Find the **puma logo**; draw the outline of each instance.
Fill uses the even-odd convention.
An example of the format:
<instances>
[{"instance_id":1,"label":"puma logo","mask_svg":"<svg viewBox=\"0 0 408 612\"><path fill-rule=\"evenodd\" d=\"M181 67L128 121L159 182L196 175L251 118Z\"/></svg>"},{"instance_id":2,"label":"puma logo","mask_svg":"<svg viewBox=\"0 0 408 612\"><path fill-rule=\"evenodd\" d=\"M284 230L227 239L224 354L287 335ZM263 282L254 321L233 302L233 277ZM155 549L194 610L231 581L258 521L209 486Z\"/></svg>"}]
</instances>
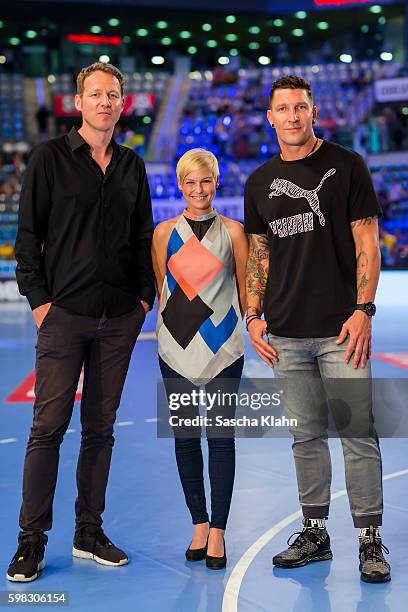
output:
<instances>
[{"instance_id":1,"label":"puma logo","mask_svg":"<svg viewBox=\"0 0 408 612\"><path fill-rule=\"evenodd\" d=\"M321 188L325 180L332 175L336 173L336 169L331 167L324 175L319 184L315 189L309 190L304 189L287 180L278 178L274 179L270 187L271 191L269 198L281 196L283 194L295 199L300 198L305 198L313 212L318 216L320 224L323 226L325 225L325 219L323 214L320 209L319 203L319 199L317 194Z\"/></svg>"}]
</instances>

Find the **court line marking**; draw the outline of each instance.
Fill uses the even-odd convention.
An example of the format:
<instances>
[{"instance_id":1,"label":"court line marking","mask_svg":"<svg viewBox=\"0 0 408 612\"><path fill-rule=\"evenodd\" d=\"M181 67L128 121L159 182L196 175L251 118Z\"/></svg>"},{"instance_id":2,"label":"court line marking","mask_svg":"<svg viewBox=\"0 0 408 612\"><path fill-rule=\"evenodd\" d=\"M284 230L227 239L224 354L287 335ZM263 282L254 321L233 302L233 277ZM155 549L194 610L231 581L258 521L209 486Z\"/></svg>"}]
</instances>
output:
<instances>
[{"instance_id":1,"label":"court line marking","mask_svg":"<svg viewBox=\"0 0 408 612\"><path fill-rule=\"evenodd\" d=\"M4 444L16 442L17 440L17 438L6 438L4 439L0 439L0 444Z\"/></svg>"},{"instance_id":2,"label":"court line marking","mask_svg":"<svg viewBox=\"0 0 408 612\"><path fill-rule=\"evenodd\" d=\"M250 565L261 550L279 533L289 525L298 519L302 518L302 512L300 510L289 515L274 525L255 541L240 558L234 567L230 575L225 588L222 605L222 612L238 612L238 599L241 586L246 573ZM383 481L389 480L404 475L408 475L408 469L398 471L388 474L383 477ZM334 493L331 497L331 502L347 494L347 490L343 489Z\"/></svg>"}]
</instances>

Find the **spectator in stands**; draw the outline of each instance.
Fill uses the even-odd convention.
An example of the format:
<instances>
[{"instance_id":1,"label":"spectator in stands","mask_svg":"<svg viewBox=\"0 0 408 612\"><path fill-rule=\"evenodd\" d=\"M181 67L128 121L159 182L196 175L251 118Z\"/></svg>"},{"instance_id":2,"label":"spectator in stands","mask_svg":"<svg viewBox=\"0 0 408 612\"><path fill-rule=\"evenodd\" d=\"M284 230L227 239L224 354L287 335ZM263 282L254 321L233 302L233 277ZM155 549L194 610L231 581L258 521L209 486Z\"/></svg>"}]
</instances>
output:
<instances>
[{"instance_id":1,"label":"spectator in stands","mask_svg":"<svg viewBox=\"0 0 408 612\"><path fill-rule=\"evenodd\" d=\"M152 251L158 291L160 296L157 329L160 367L168 396L175 392L192 393L196 386L204 384L207 391L237 392L244 362L244 347L242 335L242 314L245 308L245 271L247 256L247 240L241 224L218 214L212 206L219 180L219 169L217 160L213 154L203 149L192 149L183 155L177 165L178 184L187 204L182 215L159 224L154 231ZM186 501L195 527L192 541L185 554L188 561L206 560L207 568L222 569L226 564L224 536L232 495L235 467L234 428L207 427L209 454L209 474L211 486L211 523L207 514L203 475L203 461L199 426L186 429L174 427L176 459ZM235 406L224 407L215 405L211 410L211 416L214 424L217 414L232 417L235 412ZM198 416L198 407L177 410L178 417L193 418Z\"/></svg>"},{"instance_id":2,"label":"spectator in stands","mask_svg":"<svg viewBox=\"0 0 408 612\"><path fill-rule=\"evenodd\" d=\"M51 114L45 105L41 105L37 111L35 115L36 119L41 143L48 139L48 124Z\"/></svg>"},{"instance_id":3,"label":"spectator in stands","mask_svg":"<svg viewBox=\"0 0 408 612\"><path fill-rule=\"evenodd\" d=\"M399 202L404 199L408 199L408 191L403 188L401 184L396 177L393 177L390 185L388 189L388 199L390 203Z\"/></svg>"}]
</instances>

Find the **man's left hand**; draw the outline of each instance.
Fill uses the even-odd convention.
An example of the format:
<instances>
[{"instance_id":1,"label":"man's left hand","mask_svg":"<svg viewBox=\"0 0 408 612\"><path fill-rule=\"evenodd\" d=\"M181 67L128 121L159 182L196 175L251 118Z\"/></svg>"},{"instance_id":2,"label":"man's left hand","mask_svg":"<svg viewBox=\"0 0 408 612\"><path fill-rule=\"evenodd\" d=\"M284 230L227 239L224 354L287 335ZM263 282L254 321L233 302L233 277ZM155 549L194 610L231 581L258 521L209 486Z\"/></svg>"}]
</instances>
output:
<instances>
[{"instance_id":1,"label":"man's left hand","mask_svg":"<svg viewBox=\"0 0 408 612\"><path fill-rule=\"evenodd\" d=\"M372 329L371 318L362 311L356 310L345 322L337 339L335 344L341 345L346 339L348 335L350 339L344 357L344 361L348 364L354 352L353 362L353 366L356 370L359 366L364 368L371 355L371 341Z\"/></svg>"},{"instance_id":2,"label":"man's left hand","mask_svg":"<svg viewBox=\"0 0 408 612\"><path fill-rule=\"evenodd\" d=\"M146 302L142 300L140 300L143 307L145 311L145 315L147 315L147 311L148 312L150 308L147 302Z\"/></svg>"}]
</instances>

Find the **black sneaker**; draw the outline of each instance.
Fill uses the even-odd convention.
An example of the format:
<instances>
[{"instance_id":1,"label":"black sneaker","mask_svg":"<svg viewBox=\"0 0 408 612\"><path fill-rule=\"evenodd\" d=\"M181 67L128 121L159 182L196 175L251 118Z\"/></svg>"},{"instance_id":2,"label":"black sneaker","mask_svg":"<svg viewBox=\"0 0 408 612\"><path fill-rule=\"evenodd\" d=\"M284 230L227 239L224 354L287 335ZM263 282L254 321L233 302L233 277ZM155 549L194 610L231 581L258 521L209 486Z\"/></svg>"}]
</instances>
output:
<instances>
[{"instance_id":1,"label":"black sneaker","mask_svg":"<svg viewBox=\"0 0 408 612\"><path fill-rule=\"evenodd\" d=\"M289 548L274 556L272 561L275 566L286 568L295 568L303 566L312 561L332 560L332 553L330 547L330 538L325 528L313 528L307 527L307 521L305 521L305 526L302 532L297 532L291 535L287 542L289 546ZM291 544L290 541L294 535L299 535Z\"/></svg>"},{"instance_id":2,"label":"black sneaker","mask_svg":"<svg viewBox=\"0 0 408 612\"><path fill-rule=\"evenodd\" d=\"M42 570L45 566L44 557L45 546L49 538L44 534L35 535L21 533L18 539L19 545L17 551L12 560L8 569L6 576L8 580L18 582L30 582L35 580L38 576L38 572Z\"/></svg>"},{"instance_id":3,"label":"black sneaker","mask_svg":"<svg viewBox=\"0 0 408 612\"><path fill-rule=\"evenodd\" d=\"M383 551L389 554L388 548L382 544L381 538L375 535L374 528L370 527L367 537L360 538L359 555L360 562L359 569L361 573L361 580L372 583L386 582L391 580L390 569L390 565L384 558Z\"/></svg>"},{"instance_id":4,"label":"black sneaker","mask_svg":"<svg viewBox=\"0 0 408 612\"><path fill-rule=\"evenodd\" d=\"M73 556L84 559L90 559L107 566L120 566L128 563L128 558L125 552L114 545L105 534L101 528L95 528L85 527L75 532L73 551L72 552Z\"/></svg>"}]
</instances>

